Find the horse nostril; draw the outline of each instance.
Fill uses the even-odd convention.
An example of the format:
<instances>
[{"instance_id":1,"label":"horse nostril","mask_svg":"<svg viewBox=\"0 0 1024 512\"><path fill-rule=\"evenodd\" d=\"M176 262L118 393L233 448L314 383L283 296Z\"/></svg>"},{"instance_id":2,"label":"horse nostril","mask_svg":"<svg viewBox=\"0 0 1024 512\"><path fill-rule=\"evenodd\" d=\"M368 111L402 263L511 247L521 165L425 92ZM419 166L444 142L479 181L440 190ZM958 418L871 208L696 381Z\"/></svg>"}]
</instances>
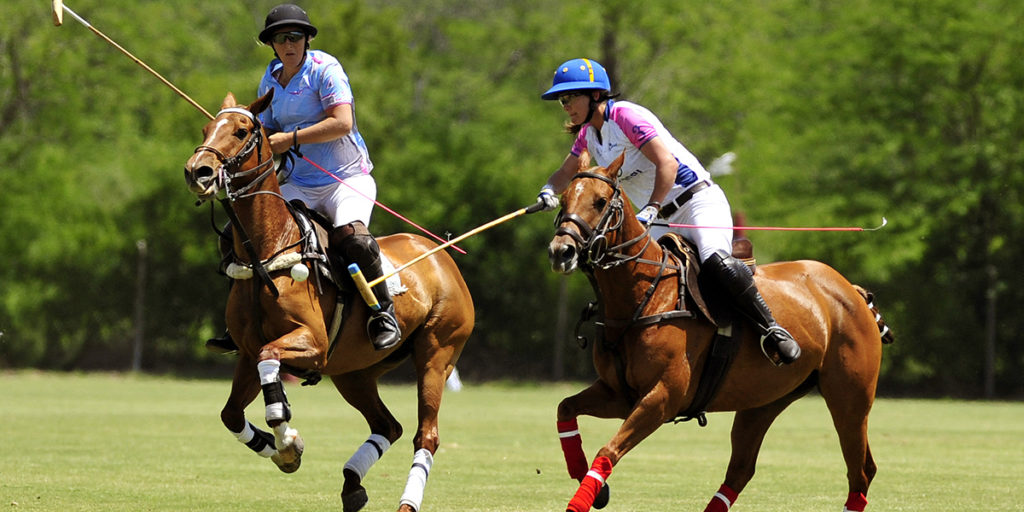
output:
<instances>
[{"instance_id":1,"label":"horse nostril","mask_svg":"<svg viewBox=\"0 0 1024 512\"><path fill-rule=\"evenodd\" d=\"M572 244L567 244L563 246L561 253L561 257L563 261L571 261L575 256L575 248Z\"/></svg>"},{"instance_id":2,"label":"horse nostril","mask_svg":"<svg viewBox=\"0 0 1024 512\"><path fill-rule=\"evenodd\" d=\"M214 175L214 171L212 167L204 165L197 168L193 169L193 175L197 181L205 181L211 179Z\"/></svg>"}]
</instances>

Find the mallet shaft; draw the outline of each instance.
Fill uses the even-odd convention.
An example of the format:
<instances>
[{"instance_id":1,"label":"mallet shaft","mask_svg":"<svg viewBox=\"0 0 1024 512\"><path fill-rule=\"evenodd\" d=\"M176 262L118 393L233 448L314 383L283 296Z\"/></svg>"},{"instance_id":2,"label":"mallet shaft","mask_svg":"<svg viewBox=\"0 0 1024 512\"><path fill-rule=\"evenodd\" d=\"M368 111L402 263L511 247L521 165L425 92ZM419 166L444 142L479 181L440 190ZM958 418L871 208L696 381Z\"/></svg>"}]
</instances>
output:
<instances>
[{"instance_id":1,"label":"mallet shaft","mask_svg":"<svg viewBox=\"0 0 1024 512\"><path fill-rule=\"evenodd\" d=\"M210 120L214 119L214 116L186 94L165 78L146 64L103 33L94 27L87 21L81 17L66 5L62 3L61 6L63 10L102 39L116 48L144 69L150 73L205 115Z\"/></svg>"}]
</instances>

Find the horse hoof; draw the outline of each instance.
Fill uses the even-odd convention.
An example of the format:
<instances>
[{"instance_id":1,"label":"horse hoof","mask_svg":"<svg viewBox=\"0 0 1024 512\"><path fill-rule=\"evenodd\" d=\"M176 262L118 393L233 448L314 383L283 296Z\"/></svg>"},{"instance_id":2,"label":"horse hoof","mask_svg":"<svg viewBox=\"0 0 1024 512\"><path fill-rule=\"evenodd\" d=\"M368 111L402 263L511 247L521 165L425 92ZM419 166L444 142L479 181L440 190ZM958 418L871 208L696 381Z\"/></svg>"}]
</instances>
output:
<instances>
[{"instance_id":1,"label":"horse hoof","mask_svg":"<svg viewBox=\"0 0 1024 512\"><path fill-rule=\"evenodd\" d=\"M290 460L286 460L279 454L271 455L271 459L283 473L293 473L298 470L301 464L301 456L296 456Z\"/></svg>"},{"instance_id":2,"label":"horse hoof","mask_svg":"<svg viewBox=\"0 0 1024 512\"><path fill-rule=\"evenodd\" d=\"M609 502L610 496L610 489L607 483L604 483L603 487L596 497L593 504L593 508L597 509L601 509L605 507Z\"/></svg>"},{"instance_id":3,"label":"horse hoof","mask_svg":"<svg viewBox=\"0 0 1024 512\"><path fill-rule=\"evenodd\" d=\"M362 509L368 501L368 497L364 488L360 488L355 491L346 495L342 493L341 497L343 502L343 512L356 512Z\"/></svg>"},{"instance_id":4,"label":"horse hoof","mask_svg":"<svg viewBox=\"0 0 1024 512\"><path fill-rule=\"evenodd\" d=\"M271 456L271 460L277 465L282 472L287 473L292 473L298 470L301 464L301 456L304 450L304 443L301 437L295 431L289 438L289 445L281 447L275 455Z\"/></svg>"}]
</instances>

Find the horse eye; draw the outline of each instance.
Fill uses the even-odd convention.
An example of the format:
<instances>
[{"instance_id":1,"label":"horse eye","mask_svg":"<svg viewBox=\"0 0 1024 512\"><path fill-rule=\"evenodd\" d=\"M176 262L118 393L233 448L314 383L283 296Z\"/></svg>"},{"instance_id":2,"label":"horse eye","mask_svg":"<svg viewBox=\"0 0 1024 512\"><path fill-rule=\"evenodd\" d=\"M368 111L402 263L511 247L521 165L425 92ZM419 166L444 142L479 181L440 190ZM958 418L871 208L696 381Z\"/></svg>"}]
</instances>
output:
<instances>
[{"instance_id":1,"label":"horse eye","mask_svg":"<svg viewBox=\"0 0 1024 512\"><path fill-rule=\"evenodd\" d=\"M599 211L603 210L606 206L608 201L606 198L598 198L594 203L594 208Z\"/></svg>"},{"instance_id":2,"label":"horse eye","mask_svg":"<svg viewBox=\"0 0 1024 512\"><path fill-rule=\"evenodd\" d=\"M245 138L248 134L248 131L240 128L234 133L234 137L235 136L240 139L240 140Z\"/></svg>"}]
</instances>

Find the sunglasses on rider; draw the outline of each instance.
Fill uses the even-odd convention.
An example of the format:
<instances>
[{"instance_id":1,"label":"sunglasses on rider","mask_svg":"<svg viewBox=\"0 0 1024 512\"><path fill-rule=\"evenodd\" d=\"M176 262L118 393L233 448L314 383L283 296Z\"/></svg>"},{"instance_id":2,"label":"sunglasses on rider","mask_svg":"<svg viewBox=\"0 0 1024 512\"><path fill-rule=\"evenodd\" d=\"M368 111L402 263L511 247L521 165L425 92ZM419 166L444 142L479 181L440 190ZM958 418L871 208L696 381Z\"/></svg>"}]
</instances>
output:
<instances>
[{"instance_id":1,"label":"sunglasses on rider","mask_svg":"<svg viewBox=\"0 0 1024 512\"><path fill-rule=\"evenodd\" d=\"M583 96L583 93L577 92L571 92L559 96L558 99L559 103L564 107L578 96Z\"/></svg>"},{"instance_id":2,"label":"sunglasses on rider","mask_svg":"<svg viewBox=\"0 0 1024 512\"><path fill-rule=\"evenodd\" d=\"M282 44L287 41L290 42L297 42L304 39L306 36L306 32L296 31L292 31L288 32L284 32L275 34L271 37L271 42L278 44Z\"/></svg>"}]
</instances>

